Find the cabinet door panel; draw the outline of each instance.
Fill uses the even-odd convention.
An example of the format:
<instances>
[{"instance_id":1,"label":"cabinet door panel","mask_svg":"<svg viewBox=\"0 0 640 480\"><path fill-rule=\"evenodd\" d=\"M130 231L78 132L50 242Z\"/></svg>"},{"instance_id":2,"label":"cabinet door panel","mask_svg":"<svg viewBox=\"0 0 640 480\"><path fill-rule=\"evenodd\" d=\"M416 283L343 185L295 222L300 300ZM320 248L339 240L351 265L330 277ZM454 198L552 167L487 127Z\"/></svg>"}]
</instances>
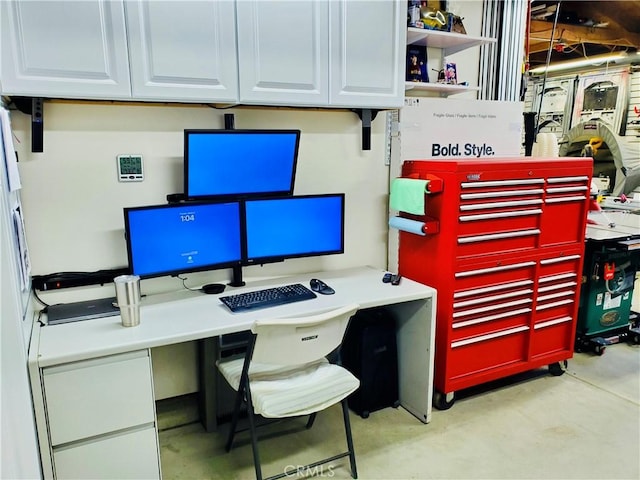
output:
<instances>
[{"instance_id":1,"label":"cabinet door panel","mask_svg":"<svg viewBox=\"0 0 640 480\"><path fill-rule=\"evenodd\" d=\"M173 1L151 2L147 0L131 0L126 3L126 10L131 68L132 94L135 99L153 100L237 102L238 98L236 41L235 34L235 15L234 2L229 0L217 1Z\"/></svg>"},{"instance_id":2,"label":"cabinet door panel","mask_svg":"<svg viewBox=\"0 0 640 480\"><path fill-rule=\"evenodd\" d=\"M238 21L238 45L240 69L240 99L241 103L293 105L326 105L328 101L328 3L323 0L316 0L300 2L282 1L251 1L245 0L237 3Z\"/></svg>"},{"instance_id":3,"label":"cabinet door panel","mask_svg":"<svg viewBox=\"0 0 640 480\"><path fill-rule=\"evenodd\" d=\"M404 19L406 8L406 3L388 0L383 0L372 2L355 2L342 0L330 2L330 97L329 101L332 106L393 107L402 107L404 99L404 60L406 36L406 23Z\"/></svg>"},{"instance_id":4,"label":"cabinet door panel","mask_svg":"<svg viewBox=\"0 0 640 480\"><path fill-rule=\"evenodd\" d=\"M79 444L69 448L54 449L54 458L56 477L60 479L147 479L160 478L160 470L155 427L149 427L143 430L129 432Z\"/></svg>"},{"instance_id":5,"label":"cabinet door panel","mask_svg":"<svg viewBox=\"0 0 640 480\"><path fill-rule=\"evenodd\" d=\"M3 94L9 94L77 98L110 98L125 99L130 97L128 58L125 34L124 13L122 1L89 0L81 2L67 1L1 2L2 84Z\"/></svg>"}]
</instances>

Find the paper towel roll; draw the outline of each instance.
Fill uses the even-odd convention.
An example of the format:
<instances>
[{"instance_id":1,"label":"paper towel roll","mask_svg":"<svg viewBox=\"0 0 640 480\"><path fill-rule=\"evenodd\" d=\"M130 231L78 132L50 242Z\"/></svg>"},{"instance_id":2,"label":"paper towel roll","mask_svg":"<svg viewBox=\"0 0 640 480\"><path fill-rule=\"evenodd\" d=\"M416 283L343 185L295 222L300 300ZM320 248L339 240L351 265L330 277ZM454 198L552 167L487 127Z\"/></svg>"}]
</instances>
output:
<instances>
[{"instance_id":1,"label":"paper towel roll","mask_svg":"<svg viewBox=\"0 0 640 480\"><path fill-rule=\"evenodd\" d=\"M423 229L424 229L425 223L400 217L391 217L389 220L389 226L396 229L419 235L424 236L426 235Z\"/></svg>"}]
</instances>

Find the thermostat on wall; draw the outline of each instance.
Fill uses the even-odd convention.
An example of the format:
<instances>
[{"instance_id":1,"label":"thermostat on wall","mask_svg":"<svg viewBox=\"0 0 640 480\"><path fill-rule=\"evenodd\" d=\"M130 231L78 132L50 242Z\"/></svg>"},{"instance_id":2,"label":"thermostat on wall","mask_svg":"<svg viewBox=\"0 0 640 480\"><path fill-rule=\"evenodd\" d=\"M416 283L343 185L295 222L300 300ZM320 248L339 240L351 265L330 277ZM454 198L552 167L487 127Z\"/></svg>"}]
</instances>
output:
<instances>
[{"instance_id":1,"label":"thermostat on wall","mask_svg":"<svg viewBox=\"0 0 640 480\"><path fill-rule=\"evenodd\" d=\"M120 182L136 182L144 180L143 167L143 161L141 155L117 155L118 178Z\"/></svg>"}]
</instances>

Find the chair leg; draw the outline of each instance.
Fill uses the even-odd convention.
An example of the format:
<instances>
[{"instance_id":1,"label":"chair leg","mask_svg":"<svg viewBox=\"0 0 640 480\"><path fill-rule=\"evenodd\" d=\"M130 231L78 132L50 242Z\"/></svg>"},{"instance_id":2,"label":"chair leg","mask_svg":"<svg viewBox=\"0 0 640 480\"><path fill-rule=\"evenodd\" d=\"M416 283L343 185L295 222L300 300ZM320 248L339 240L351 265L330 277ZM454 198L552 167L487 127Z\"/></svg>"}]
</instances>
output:
<instances>
[{"instance_id":1,"label":"chair leg","mask_svg":"<svg viewBox=\"0 0 640 480\"><path fill-rule=\"evenodd\" d=\"M351 468L352 478L357 479L357 472L355 454L352 437L347 399L346 398L341 401L345 428L346 437L349 454L350 464Z\"/></svg>"},{"instance_id":2,"label":"chair leg","mask_svg":"<svg viewBox=\"0 0 640 480\"><path fill-rule=\"evenodd\" d=\"M308 421L306 425L306 429L310 429L313 425L317 414L317 412L312 412L314 413L310 414Z\"/></svg>"},{"instance_id":3,"label":"chair leg","mask_svg":"<svg viewBox=\"0 0 640 480\"><path fill-rule=\"evenodd\" d=\"M228 453L231 448L235 434L238 420L242 403L243 393L243 389L239 388L236 395L236 400L235 398L232 420L227 441L225 448Z\"/></svg>"},{"instance_id":4,"label":"chair leg","mask_svg":"<svg viewBox=\"0 0 640 480\"><path fill-rule=\"evenodd\" d=\"M256 475L256 480L262 480L261 465L258 451L256 430L255 421L252 402L249 389L247 389L247 406L248 416L252 446L252 448L254 459L254 464Z\"/></svg>"}]
</instances>

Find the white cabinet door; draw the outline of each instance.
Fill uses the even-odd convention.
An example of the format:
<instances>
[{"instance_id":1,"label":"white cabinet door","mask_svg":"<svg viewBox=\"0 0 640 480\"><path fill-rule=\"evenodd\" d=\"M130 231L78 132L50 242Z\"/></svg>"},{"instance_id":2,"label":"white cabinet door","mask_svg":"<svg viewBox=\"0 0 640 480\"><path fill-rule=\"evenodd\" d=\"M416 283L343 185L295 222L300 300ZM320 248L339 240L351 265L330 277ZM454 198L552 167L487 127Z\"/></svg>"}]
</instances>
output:
<instances>
[{"instance_id":1,"label":"white cabinet door","mask_svg":"<svg viewBox=\"0 0 640 480\"><path fill-rule=\"evenodd\" d=\"M238 45L240 92L240 103L283 105L328 105L328 0L289 1L259 0L242 0L237 3Z\"/></svg>"},{"instance_id":2,"label":"white cabinet door","mask_svg":"<svg viewBox=\"0 0 640 480\"><path fill-rule=\"evenodd\" d=\"M404 61L406 46L406 2L383 0L368 2L357 2L346 0L330 1L330 106L382 108L402 107L404 100Z\"/></svg>"},{"instance_id":3,"label":"white cabinet door","mask_svg":"<svg viewBox=\"0 0 640 480\"><path fill-rule=\"evenodd\" d=\"M1 29L0 27L2 93L8 95L27 95L72 98L96 98L129 99L130 90L123 1L94 0L76 1L56 1L1 1L0 5Z\"/></svg>"},{"instance_id":4,"label":"white cabinet door","mask_svg":"<svg viewBox=\"0 0 640 480\"><path fill-rule=\"evenodd\" d=\"M238 102L238 87L235 4L233 0L186 1L182 0L164 1L133 0L125 2L126 11L133 99L149 100Z\"/></svg>"}]
</instances>

